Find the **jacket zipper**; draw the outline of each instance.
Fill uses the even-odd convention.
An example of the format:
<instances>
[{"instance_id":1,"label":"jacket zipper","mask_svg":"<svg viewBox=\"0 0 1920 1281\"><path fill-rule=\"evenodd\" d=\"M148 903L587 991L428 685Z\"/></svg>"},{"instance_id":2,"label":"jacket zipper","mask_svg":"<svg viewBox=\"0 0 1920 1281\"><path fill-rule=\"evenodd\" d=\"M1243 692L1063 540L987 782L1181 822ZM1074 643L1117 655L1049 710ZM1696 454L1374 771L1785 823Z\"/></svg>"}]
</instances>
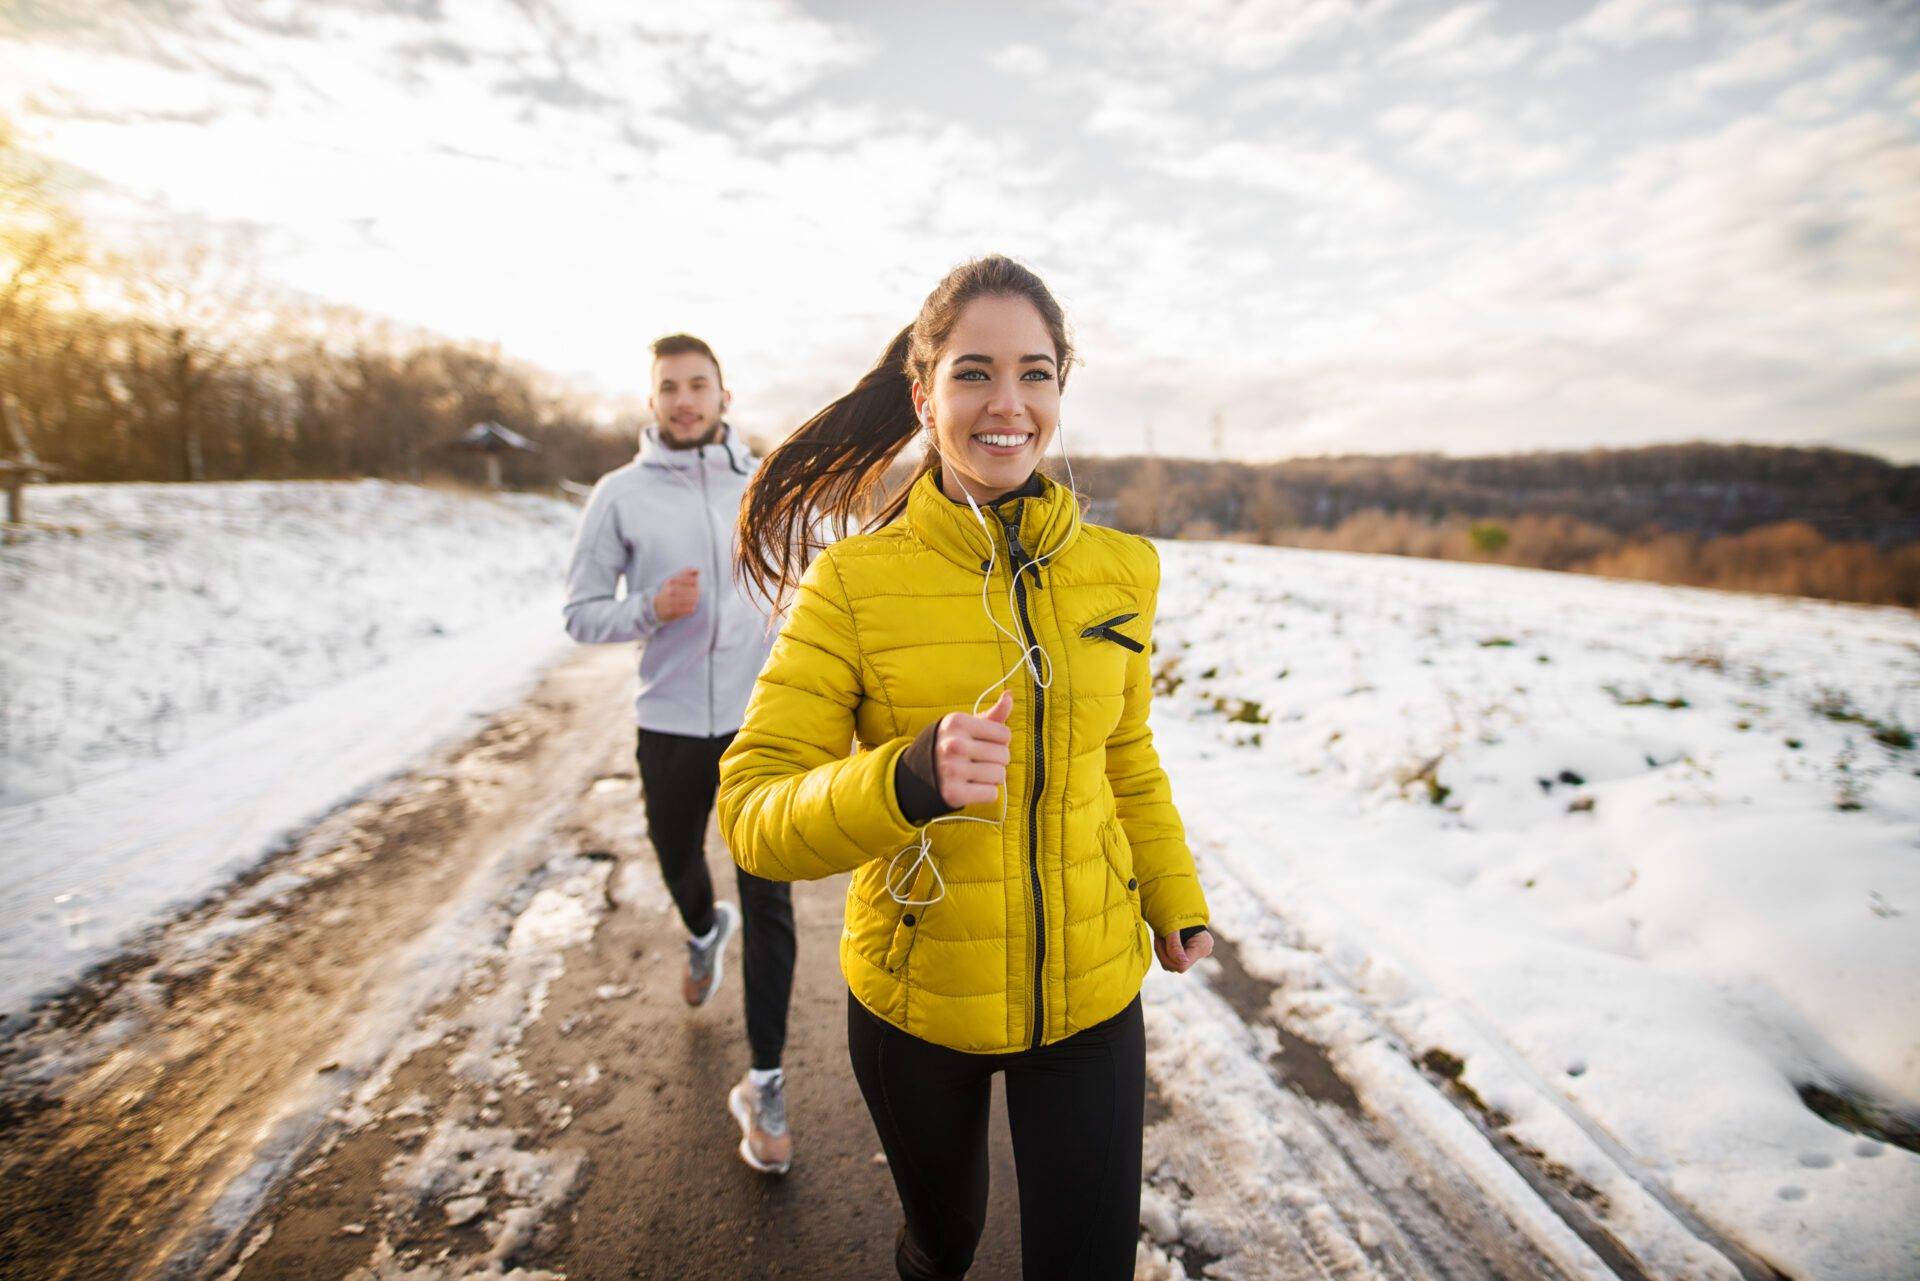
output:
<instances>
[{"instance_id":1,"label":"jacket zipper","mask_svg":"<svg viewBox=\"0 0 1920 1281\"><path fill-rule=\"evenodd\" d=\"M1031 1048L1039 1050L1044 1029L1043 980L1046 935L1041 883L1038 868L1038 809L1045 782L1044 737L1044 692L1037 678L1033 676L1033 749L1034 775L1029 794L1028 832L1030 885L1033 903L1035 952L1032 993L1033 1025ZM1037 566L1031 566L1018 537L1017 520L1010 520L1000 513L1013 565L1015 593L1027 647L1024 659L1032 676L1030 656L1037 643L1028 611L1026 587L1021 578L1022 568L1032 568L1036 581L1040 575Z\"/></svg>"},{"instance_id":2,"label":"jacket zipper","mask_svg":"<svg viewBox=\"0 0 1920 1281\"><path fill-rule=\"evenodd\" d=\"M713 657L716 649L719 630L719 596L718 587L720 570L717 538L712 526L712 512L704 453L705 445L696 450L696 465L700 471L703 515L703 523L708 533L713 574L707 589L710 603L710 630L709 645L706 657L708 737L715 736Z\"/></svg>"},{"instance_id":3,"label":"jacket zipper","mask_svg":"<svg viewBox=\"0 0 1920 1281\"><path fill-rule=\"evenodd\" d=\"M1144 652L1144 645L1114 630L1114 628L1137 617L1138 612L1130 612L1088 627L1080 634L1084 638L1096 638L1108 640L1119 644L1135 653Z\"/></svg>"}]
</instances>

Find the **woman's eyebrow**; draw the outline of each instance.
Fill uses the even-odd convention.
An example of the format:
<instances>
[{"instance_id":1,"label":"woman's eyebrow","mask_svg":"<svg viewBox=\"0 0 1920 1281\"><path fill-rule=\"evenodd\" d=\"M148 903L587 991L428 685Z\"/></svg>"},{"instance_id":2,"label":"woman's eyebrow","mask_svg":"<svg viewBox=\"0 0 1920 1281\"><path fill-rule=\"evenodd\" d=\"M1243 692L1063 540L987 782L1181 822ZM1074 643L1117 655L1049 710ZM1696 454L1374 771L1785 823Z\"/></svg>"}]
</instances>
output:
<instances>
[{"instance_id":1,"label":"woman's eyebrow","mask_svg":"<svg viewBox=\"0 0 1920 1281\"><path fill-rule=\"evenodd\" d=\"M979 354L965 354L954 357L952 363L957 365L966 362L976 362L990 365L994 363L991 357ZM1018 363L1026 364L1044 361L1051 364L1057 364L1053 356L1042 353L1023 355Z\"/></svg>"}]
</instances>

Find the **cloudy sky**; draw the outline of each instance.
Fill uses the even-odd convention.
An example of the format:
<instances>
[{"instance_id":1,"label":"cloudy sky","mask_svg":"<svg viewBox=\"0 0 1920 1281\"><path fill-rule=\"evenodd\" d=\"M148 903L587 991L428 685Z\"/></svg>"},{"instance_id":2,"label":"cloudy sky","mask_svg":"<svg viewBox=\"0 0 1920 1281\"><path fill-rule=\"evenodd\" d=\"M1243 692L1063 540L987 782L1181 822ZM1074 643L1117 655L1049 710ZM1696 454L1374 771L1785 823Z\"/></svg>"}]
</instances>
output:
<instances>
[{"instance_id":1,"label":"cloudy sky","mask_svg":"<svg viewBox=\"0 0 1920 1281\"><path fill-rule=\"evenodd\" d=\"M1706 438L1841 445L1920 462L1920 0L1684 4L1681 0L1223 0L917 4L815 0L0 0L0 104L30 144L72 167L78 200L105 226L214 227L246 235L268 275L310 293L504 348L608 394L645 388L645 342L673 328L706 335L725 359L741 426L776 435L853 382L949 265L982 251L1006 251L1035 265L1066 302L1086 360L1067 387L1067 443L1078 451L1246 456L1425 450L1459 454Z\"/></svg>"}]
</instances>

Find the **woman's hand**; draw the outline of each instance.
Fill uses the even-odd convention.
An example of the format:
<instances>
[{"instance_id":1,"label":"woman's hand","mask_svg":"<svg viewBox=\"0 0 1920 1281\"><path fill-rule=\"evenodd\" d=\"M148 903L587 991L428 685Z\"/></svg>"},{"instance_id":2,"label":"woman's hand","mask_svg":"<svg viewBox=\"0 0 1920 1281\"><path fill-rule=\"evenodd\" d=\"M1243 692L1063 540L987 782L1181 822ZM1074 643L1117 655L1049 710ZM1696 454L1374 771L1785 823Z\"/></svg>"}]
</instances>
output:
<instances>
[{"instance_id":1,"label":"woman's hand","mask_svg":"<svg viewBox=\"0 0 1920 1281\"><path fill-rule=\"evenodd\" d=\"M956 807L995 800L1005 780L1010 757L1011 730L1006 723L1012 707L1011 691L1005 691L984 717L956 711L945 715L937 731L934 750L937 787L946 803Z\"/></svg>"},{"instance_id":2,"label":"woman's hand","mask_svg":"<svg viewBox=\"0 0 1920 1281\"><path fill-rule=\"evenodd\" d=\"M1194 935L1183 947L1178 933L1155 938L1155 951L1162 968L1176 974L1183 973L1195 963L1211 955L1213 948L1213 940L1210 931L1204 930Z\"/></svg>"}]
</instances>

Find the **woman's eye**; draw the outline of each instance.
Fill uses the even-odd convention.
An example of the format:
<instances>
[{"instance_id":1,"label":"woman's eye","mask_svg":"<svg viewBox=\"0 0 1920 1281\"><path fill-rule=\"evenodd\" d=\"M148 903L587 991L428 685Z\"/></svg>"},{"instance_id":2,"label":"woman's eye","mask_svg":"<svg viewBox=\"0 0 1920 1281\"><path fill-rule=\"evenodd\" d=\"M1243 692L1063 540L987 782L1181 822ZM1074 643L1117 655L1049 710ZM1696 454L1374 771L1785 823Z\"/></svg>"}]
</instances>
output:
<instances>
[{"instance_id":1,"label":"woman's eye","mask_svg":"<svg viewBox=\"0 0 1920 1281\"><path fill-rule=\"evenodd\" d=\"M954 376L957 380L981 380L987 377L985 371L977 369L967 369L956 372Z\"/></svg>"},{"instance_id":2,"label":"woman's eye","mask_svg":"<svg viewBox=\"0 0 1920 1281\"><path fill-rule=\"evenodd\" d=\"M1043 369L1033 369L1026 372L1022 377L1042 381L1051 380L1052 376L1050 371Z\"/></svg>"}]
</instances>

